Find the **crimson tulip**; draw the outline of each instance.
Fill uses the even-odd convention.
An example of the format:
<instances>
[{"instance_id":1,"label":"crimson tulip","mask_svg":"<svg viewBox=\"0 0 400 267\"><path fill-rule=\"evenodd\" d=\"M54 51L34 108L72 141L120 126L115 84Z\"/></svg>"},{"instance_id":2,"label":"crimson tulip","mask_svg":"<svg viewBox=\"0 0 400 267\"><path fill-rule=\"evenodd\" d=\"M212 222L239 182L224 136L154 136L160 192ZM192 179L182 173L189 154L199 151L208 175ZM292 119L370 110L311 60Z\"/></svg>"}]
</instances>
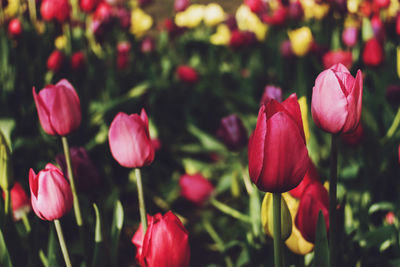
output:
<instances>
[{"instance_id":1,"label":"crimson tulip","mask_svg":"<svg viewBox=\"0 0 400 267\"><path fill-rule=\"evenodd\" d=\"M81 10L85 12L85 13L89 13L93 11L96 7L99 1L97 0L80 0L79 2Z\"/></svg>"},{"instance_id":2,"label":"crimson tulip","mask_svg":"<svg viewBox=\"0 0 400 267\"><path fill-rule=\"evenodd\" d=\"M16 221L20 220L23 216L24 214L28 213L31 209L31 202L25 191L19 182L15 182L13 186L10 191L11 201L11 205L13 212L13 217L15 221ZM4 197L4 191L3 193L3 199Z\"/></svg>"},{"instance_id":3,"label":"crimson tulip","mask_svg":"<svg viewBox=\"0 0 400 267\"><path fill-rule=\"evenodd\" d=\"M261 13L265 11L266 9L266 4L261 0L244 0L244 4L248 6L252 12L257 13Z\"/></svg>"},{"instance_id":4,"label":"crimson tulip","mask_svg":"<svg viewBox=\"0 0 400 267\"><path fill-rule=\"evenodd\" d=\"M193 83L197 82L198 78L198 75L195 69L187 65L182 65L177 68L177 72L179 80L180 80L187 83Z\"/></svg>"},{"instance_id":5,"label":"crimson tulip","mask_svg":"<svg viewBox=\"0 0 400 267\"><path fill-rule=\"evenodd\" d=\"M375 38L370 38L366 43L363 51L362 58L365 65L375 67L375 66L379 66L382 62L384 58L384 53L383 48L380 42Z\"/></svg>"},{"instance_id":6,"label":"crimson tulip","mask_svg":"<svg viewBox=\"0 0 400 267\"><path fill-rule=\"evenodd\" d=\"M349 51L337 50L339 51L330 51L324 54L323 59L322 57L323 64L325 69L327 69L333 66L333 65L341 63L342 64L349 70L352 66L353 62L352 53Z\"/></svg>"},{"instance_id":7,"label":"crimson tulip","mask_svg":"<svg viewBox=\"0 0 400 267\"><path fill-rule=\"evenodd\" d=\"M397 15L396 20L396 31L397 35L400 35L400 11Z\"/></svg>"},{"instance_id":8,"label":"crimson tulip","mask_svg":"<svg viewBox=\"0 0 400 267\"><path fill-rule=\"evenodd\" d=\"M328 231L329 227L329 198L328 193L324 186L319 182L314 181L308 185L303 194L300 200L298 211L296 215L295 222L296 227L297 227L306 241L313 243L315 243L315 236L319 211L321 210L324 217L327 231Z\"/></svg>"},{"instance_id":9,"label":"crimson tulip","mask_svg":"<svg viewBox=\"0 0 400 267\"><path fill-rule=\"evenodd\" d=\"M62 66L65 57L64 54L60 51L58 50L54 50L50 55L46 63L48 69L54 72L58 72Z\"/></svg>"},{"instance_id":10,"label":"crimson tulip","mask_svg":"<svg viewBox=\"0 0 400 267\"><path fill-rule=\"evenodd\" d=\"M337 64L320 73L317 78L313 90L311 107L313 120L318 127L325 131L336 134L337 133L346 133L355 130L359 123L361 115L363 86L362 74L360 70L358 70L356 78L352 76L346 67L341 64Z\"/></svg>"},{"instance_id":11,"label":"crimson tulip","mask_svg":"<svg viewBox=\"0 0 400 267\"><path fill-rule=\"evenodd\" d=\"M70 64L71 64L71 68L75 71L81 70L83 68L86 63L86 58L84 53L80 51L79 52L75 52L71 57Z\"/></svg>"},{"instance_id":12,"label":"crimson tulip","mask_svg":"<svg viewBox=\"0 0 400 267\"><path fill-rule=\"evenodd\" d=\"M40 122L44 131L51 135L55 135L66 136L78 128L81 121L81 110L79 98L74 88L66 79L62 79L55 85L48 85L37 94L34 86L33 89L33 95L37 110Z\"/></svg>"},{"instance_id":13,"label":"crimson tulip","mask_svg":"<svg viewBox=\"0 0 400 267\"><path fill-rule=\"evenodd\" d=\"M143 232L141 224L132 239L132 243L137 247L136 258L140 263L142 267L150 267L154 266L163 267L168 267L172 266L177 267L185 267L189 266L190 256L190 250L187 230L185 228L179 219L169 210L165 215L157 214L154 217L148 216L148 228L143 238Z\"/></svg>"},{"instance_id":14,"label":"crimson tulip","mask_svg":"<svg viewBox=\"0 0 400 267\"><path fill-rule=\"evenodd\" d=\"M242 122L238 116L234 114L228 116L221 119L219 127L217 131L217 135L231 151L236 151L247 145L248 139L247 132Z\"/></svg>"},{"instance_id":15,"label":"crimson tulip","mask_svg":"<svg viewBox=\"0 0 400 267\"><path fill-rule=\"evenodd\" d=\"M124 167L135 168L142 167L150 164L154 159L154 154L155 154L153 145L149 135L148 122L148 116L143 108L140 115L136 114L128 115L122 112L118 113L112 122L109 131L109 143L112 155L117 162Z\"/></svg>"},{"instance_id":16,"label":"crimson tulip","mask_svg":"<svg viewBox=\"0 0 400 267\"><path fill-rule=\"evenodd\" d=\"M298 199L301 198L302 195L309 184L315 181L319 181L318 171L317 170L314 164L310 161L310 164L308 169L304 177L298 186L293 189L289 191L290 195Z\"/></svg>"},{"instance_id":17,"label":"crimson tulip","mask_svg":"<svg viewBox=\"0 0 400 267\"><path fill-rule=\"evenodd\" d=\"M249 31L233 30L231 33L231 37L229 43L229 44L231 47L236 49L249 46L253 44L256 40L256 37L254 33Z\"/></svg>"},{"instance_id":18,"label":"crimson tulip","mask_svg":"<svg viewBox=\"0 0 400 267\"><path fill-rule=\"evenodd\" d=\"M31 168L29 174L29 181L31 196L31 201L33 209L37 216L43 220L55 220L60 218L70 211L72 207L73 201L72 191L68 182L64 177L63 173L56 167L52 164L48 163L46 167L37 174Z\"/></svg>"},{"instance_id":19,"label":"crimson tulip","mask_svg":"<svg viewBox=\"0 0 400 267\"><path fill-rule=\"evenodd\" d=\"M69 19L71 11L71 7L68 0L43 0L41 4L40 11L41 14L43 19L47 21L50 21L54 19L58 21L59 23L63 23L67 20Z\"/></svg>"},{"instance_id":20,"label":"crimson tulip","mask_svg":"<svg viewBox=\"0 0 400 267\"><path fill-rule=\"evenodd\" d=\"M181 190L181 194L184 198L198 206L202 206L208 199L212 193L214 189L214 187L210 181L205 178L200 174L188 175L190 174L185 174L180 177L179 183Z\"/></svg>"},{"instance_id":21,"label":"crimson tulip","mask_svg":"<svg viewBox=\"0 0 400 267\"><path fill-rule=\"evenodd\" d=\"M309 165L309 161L300 109L296 94L293 94L284 101L280 103L273 99L260 107L255 130L250 138L248 147L249 169L249 173L252 180L260 190L275 193L280 193L288 191L294 188L300 183L306 172Z\"/></svg>"},{"instance_id":22,"label":"crimson tulip","mask_svg":"<svg viewBox=\"0 0 400 267\"><path fill-rule=\"evenodd\" d=\"M9 34L13 37L18 37L22 32L22 26L20 20L18 18L14 18L9 22L8 26L8 30Z\"/></svg>"}]
</instances>

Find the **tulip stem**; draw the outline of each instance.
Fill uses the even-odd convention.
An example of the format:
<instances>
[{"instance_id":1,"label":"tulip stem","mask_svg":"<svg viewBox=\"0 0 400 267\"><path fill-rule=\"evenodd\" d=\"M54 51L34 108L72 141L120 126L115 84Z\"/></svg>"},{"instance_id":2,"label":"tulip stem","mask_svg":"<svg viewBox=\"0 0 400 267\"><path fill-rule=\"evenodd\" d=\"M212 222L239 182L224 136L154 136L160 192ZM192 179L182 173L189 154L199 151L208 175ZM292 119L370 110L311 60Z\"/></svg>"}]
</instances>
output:
<instances>
[{"instance_id":1,"label":"tulip stem","mask_svg":"<svg viewBox=\"0 0 400 267\"><path fill-rule=\"evenodd\" d=\"M213 227L210 222L206 219L205 220L204 218L203 223L205 229L216 244L219 250L222 254L225 254L226 250L226 248L223 241ZM227 254L224 258L227 267L233 267L233 264L231 259Z\"/></svg>"},{"instance_id":2,"label":"tulip stem","mask_svg":"<svg viewBox=\"0 0 400 267\"><path fill-rule=\"evenodd\" d=\"M332 267L336 267L336 255L337 249L336 232L337 234L336 227L337 229L336 222L336 218L337 186L337 168L338 148L337 143L338 145L338 136L333 134L332 133L331 146L330 171L329 190L329 235L330 265Z\"/></svg>"},{"instance_id":3,"label":"tulip stem","mask_svg":"<svg viewBox=\"0 0 400 267\"><path fill-rule=\"evenodd\" d=\"M281 193L273 193L273 226L274 258L274 266L277 267L282 267L282 252L281 231Z\"/></svg>"},{"instance_id":4,"label":"tulip stem","mask_svg":"<svg viewBox=\"0 0 400 267\"><path fill-rule=\"evenodd\" d=\"M136 178L138 195L139 204L139 208L141 221L143 232L143 238L147 230L147 221L145 204L144 197L142 182L141 176L141 172L139 168L136 168L135 170L135 174Z\"/></svg>"},{"instance_id":5,"label":"tulip stem","mask_svg":"<svg viewBox=\"0 0 400 267\"><path fill-rule=\"evenodd\" d=\"M26 212L24 212L22 216L22 220L27 233L30 233L31 229L30 223Z\"/></svg>"},{"instance_id":6,"label":"tulip stem","mask_svg":"<svg viewBox=\"0 0 400 267\"><path fill-rule=\"evenodd\" d=\"M36 4L35 0L28 0L28 7L29 11L30 19L34 27L35 25L36 27L36 19L37 21L36 12Z\"/></svg>"},{"instance_id":7,"label":"tulip stem","mask_svg":"<svg viewBox=\"0 0 400 267\"><path fill-rule=\"evenodd\" d=\"M212 197L211 199L210 197L210 203L216 208L222 212L231 216L236 219L238 219L242 221L247 223L251 223L251 219L249 216L242 213L238 211L223 203Z\"/></svg>"},{"instance_id":8,"label":"tulip stem","mask_svg":"<svg viewBox=\"0 0 400 267\"><path fill-rule=\"evenodd\" d=\"M60 222L57 218L54 222L60 245L63 255L65 262L67 267L72 267L72 266L67 248L61 226Z\"/></svg>"},{"instance_id":9,"label":"tulip stem","mask_svg":"<svg viewBox=\"0 0 400 267\"><path fill-rule=\"evenodd\" d=\"M393 120L392 124L387 132L386 137L386 139L390 139L393 136L397 129L400 124L400 107L399 107L395 116L394 120Z\"/></svg>"},{"instance_id":10,"label":"tulip stem","mask_svg":"<svg viewBox=\"0 0 400 267\"><path fill-rule=\"evenodd\" d=\"M10 207L10 201L11 199L10 192L7 188L4 192L5 205L4 209L5 217L7 217L9 213Z\"/></svg>"}]
</instances>

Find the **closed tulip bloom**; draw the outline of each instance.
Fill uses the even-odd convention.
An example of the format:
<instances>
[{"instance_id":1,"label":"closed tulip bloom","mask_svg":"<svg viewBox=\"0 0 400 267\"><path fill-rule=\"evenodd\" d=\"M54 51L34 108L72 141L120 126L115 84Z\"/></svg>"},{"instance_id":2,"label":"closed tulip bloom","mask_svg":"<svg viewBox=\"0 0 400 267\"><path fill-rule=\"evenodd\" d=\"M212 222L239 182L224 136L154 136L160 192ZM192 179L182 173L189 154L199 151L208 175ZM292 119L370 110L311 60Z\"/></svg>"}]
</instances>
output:
<instances>
[{"instance_id":1,"label":"closed tulip bloom","mask_svg":"<svg viewBox=\"0 0 400 267\"><path fill-rule=\"evenodd\" d=\"M346 133L355 130L359 123L361 115L362 105L362 99L363 85L362 74L359 69L355 78L352 76L346 67L341 64L337 64L319 74L315 82L315 85L313 89L311 110L313 119L316 125L324 131L335 134L338 133Z\"/></svg>"},{"instance_id":2,"label":"closed tulip bloom","mask_svg":"<svg viewBox=\"0 0 400 267\"><path fill-rule=\"evenodd\" d=\"M28 213L31 209L31 202L25 191L19 182L15 182L10 192L11 198L11 208L12 206L14 220L18 221L22 218L24 214ZM3 196L4 198L4 193Z\"/></svg>"},{"instance_id":3,"label":"closed tulip bloom","mask_svg":"<svg viewBox=\"0 0 400 267\"><path fill-rule=\"evenodd\" d=\"M342 36L342 40L344 44L348 47L353 47L357 44L358 38L358 29L355 27L346 27L343 31Z\"/></svg>"},{"instance_id":4,"label":"closed tulip bloom","mask_svg":"<svg viewBox=\"0 0 400 267\"><path fill-rule=\"evenodd\" d=\"M380 42L375 38L371 38L371 39L367 41L364 47L362 58L365 65L373 67L379 66L382 62L384 58L384 53L383 48Z\"/></svg>"},{"instance_id":5,"label":"closed tulip bloom","mask_svg":"<svg viewBox=\"0 0 400 267\"><path fill-rule=\"evenodd\" d=\"M57 50L54 50L50 55L46 63L48 69L54 72L55 72L59 71L62 66L65 57L64 55L61 51Z\"/></svg>"},{"instance_id":6,"label":"closed tulip bloom","mask_svg":"<svg viewBox=\"0 0 400 267\"><path fill-rule=\"evenodd\" d=\"M188 175L190 174L185 174L180 177L179 183L181 190L181 196L196 205L200 206L204 205L214 190L214 187L210 181L205 178L200 174Z\"/></svg>"},{"instance_id":7,"label":"closed tulip bloom","mask_svg":"<svg viewBox=\"0 0 400 267\"><path fill-rule=\"evenodd\" d=\"M322 57L323 64L325 69L327 69L333 66L333 65L341 63L342 64L349 70L352 66L353 62L352 53L349 51L337 50L339 51L330 51L324 54L323 59Z\"/></svg>"},{"instance_id":8,"label":"closed tulip bloom","mask_svg":"<svg viewBox=\"0 0 400 267\"><path fill-rule=\"evenodd\" d=\"M8 30L9 34L13 37L18 37L22 32L22 26L20 20L17 18L15 18L11 20L8 25Z\"/></svg>"},{"instance_id":9,"label":"closed tulip bloom","mask_svg":"<svg viewBox=\"0 0 400 267\"><path fill-rule=\"evenodd\" d=\"M295 55L301 57L305 55L310 49L312 44L313 38L310 28L304 26L295 30L292 30L288 32L289 38L291 42L292 48L293 51Z\"/></svg>"},{"instance_id":10,"label":"closed tulip bloom","mask_svg":"<svg viewBox=\"0 0 400 267\"><path fill-rule=\"evenodd\" d=\"M198 79L198 75L195 69L189 66L185 65L182 65L177 68L177 73L179 80L180 80L187 83L196 83Z\"/></svg>"},{"instance_id":11,"label":"closed tulip bloom","mask_svg":"<svg viewBox=\"0 0 400 267\"><path fill-rule=\"evenodd\" d=\"M48 85L37 94L34 86L33 89L33 95L37 110L40 122L44 131L51 135L55 135L66 136L78 128L81 121L81 110L79 98L74 88L66 79L62 79L55 85Z\"/></svg>"},{"instance_id":12,"label":"closed tulip bloom","mask_svg":"<svg viewBox=\"0 0 400 267\"><path fill-rule=\"evenodd\" d=\"M142 240L143 234L141 224L132 241L137 248L137 252L136 257L139 261L142 267L151 267L155 266L162 267L185 267L189 266L190 256L190 250L187 230L185 228L179 219L169 210L165 215L157 214L148 220L148 228Z\"/></svg>"},{"instance_id":13,"label":"closed tulip bloom","mask_svg":"<svg viewBox=\"0 0 400 267\"><path fill-rule=\"evenodd\" d=\"M49 163L46 167L37 174L31 169L29 173L29 181L31 196L31 201L33 209L37 216L43 220L52 220L59 219L72 209L73 199L71 189L69 183L64 177L61 171L53 165Z\"/></svg>"},{"instance_id":14,"label":"closed tulip bloom","mask_svg":"<svg viewBox=\"0 0 400 267\"><path fill-rule=\"evenodd\" d=\"M112 122L109 131L109 143L112 155L117 162L124 167L133 168L143 167L150 164L154 159L154 149L149 135L148 122L148 116L143 108L140 115L136 114L128 115L122 112L118 113Z\"/></svg>"},{"instance_id":15,"label":"closed tulip bloom","mask_svg":"<svg viewBox=\"0 0 400 267\"><path fill-rule=\"evenodd\" d=\"M247 132L242 122L236 114L232 114L228 116L221 119L219 127L217 131L217 135L224 143L229 149L235 151L241 149L247 145L248 139Z\"/></svg>"},{"instance_id":16,"label":"closed tulip bloom","mask_svg":"<svg viewBox=\"0 0 400 267\"><path fill-rule=\"evenodd\" d=\"M281 104L275 100L271 100L260 108L257 120L256 128L249 140L248 152L249 164L249 173L252 180L260 190L267 192L280 193L288 191L294 188L300 183L306 172L309 164L309 159L306 145L300 108L297 99L296 94L293 94Z\"/></svg>"},{"instance_id":17,"label":"closed tulip bloom","mask_svg":"<svg viewBox=\"0 0 400 267\"><path fill-rule=\"evenodd\" d=\"M319 182L312 182L306 189L301 197L295 221L296 226L300 231L305 240L312 243L315 243L315 234L316 230L319 211L321 210L324 217L327 231L329 230L329 198L328 193L324 186Z\"/></svg>"},{"instance_id":18,"label":"closed tulip bloom","mask_svg":"<svg viewBox=\"0 0 400 267\"><path fill-rule=\"evenodd\" d=\"M96 7L99 1L97 0L80 0L79 2L81 10L85 12L85 13L89 13L93 11Z\"/></svg>"},{"instance_id":19,"label":"closed tulip bloom","mask_svg":"<svg viewBox=\"0 0 400 267\"><path fill-rule=\"evenodd\" d=\"M319 181L318 171L317 170L314 164L310 161L310 164L308 169L303 179L298 186L293 189L289 191L290 195L297 199L301 198L301 197L308 185L314 181Z\"/></svg>"},{"instance_id":20,"label":"closed tulip bloom","mask_svg":"<svg viewBox=\"0 0 400 267\"><path fill-rule=\"evenodd\" d=\"M80 70L85 66L86 62L86 57L84 53L80 51L79 52L75 52L71 57L70 64L71 64L71 68L75 71L79 71Z\"/></svg>"},{"instance_id":21,"label":"closed tulip bloom","mask_svg":"<svg viewBox=\"0 0 400 267\"><path fill-rule=\"evenodd\" d=\"M60 23L62 23L69 19L71 11L71 7L68 0L43 0L41 4L40 11L41 14L43 19L47 21L50 21L54 19L58 21Z\"/></svg>"}]
</instances>

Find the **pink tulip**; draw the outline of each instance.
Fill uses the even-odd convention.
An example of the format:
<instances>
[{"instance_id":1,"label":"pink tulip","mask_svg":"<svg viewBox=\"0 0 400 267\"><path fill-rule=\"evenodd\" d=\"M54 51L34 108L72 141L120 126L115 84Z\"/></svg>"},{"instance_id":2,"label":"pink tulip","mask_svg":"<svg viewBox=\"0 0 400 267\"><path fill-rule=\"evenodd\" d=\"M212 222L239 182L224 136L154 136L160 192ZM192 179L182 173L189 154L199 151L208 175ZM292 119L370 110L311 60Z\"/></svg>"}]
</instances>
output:
<instances>
[{"instance_id":1,"label":"pink tulip","mask_svg":"<svg viewBox=\"0 0 400 267\"><path fill-rule=\"evenodd\" d=\"M62 79L55 85L48 85L37 94L34 86L33 89L33 95L41 125L45 132L51 135L55 135L66 136L78 128L81 121L81 110L79 98L74 88L66 79Z\"/></svg>"},{"instance_id":2,"label":"pink tulip","mask_svg":"<svg viewBox=\"0 0 400 267\"><path fill-rule=\"evenodd\" d=\"M11 205L13 212L13 217L15 221L21 220L20 219L24 216L23 215L27 213L31 210L31 202L25 191L19 182L15 182L10 192L11 201ZM3 191L3 198L5 196Z\"/></svg>"},{"instance_id":3,"label":"pink tulip","mask_svg":"<svg viewBox=\"0 0 400 267\"><path fill-rule=\"evenodd\" d=\"M313 90L311 107L313 120L318 127L325 131L336 134L337 133L346 133L355 130L359 123L361 115L362 103L362 95L363 85L362 74L360 70L358 70L356 78L352 76L346 67L341 64L336 64L318 75Z\"/></svg>"},{"instance_id":4,"label":"pink tulip","mask_svg":"<svg viewBox=\"0 0 400 267\"><path fill-rule=\"evenodd\" d=\"M184 198L198 206L202 206L208 199L212 193L214 189L214 187L210 181L205 178L200 174L188 175L190 174L185 174L180 177L179 183L181 190L181 194Z\"/></svg>"},{"instance_id":5,"label":"pink tulip","mask_svg":"<svg viewBox=\"0 0 400 267\"><path fill-rule=\"evenodd\" d=\"M358 29L355 27L346 27L343 31L342 36L342 40L344 44L348 47L353 47L357 44L358 38Z\"/></svg>"},{"instance_id":6,"label":"pink tulip","mask_svg":"<svg viewBox=\"0 0 400 267\"><path fill-rule=\"evenodd\" d=\"M34 171L30 168L29 177L29 181L31 196L31 201L33 209L37 216L43 220L54 220L60 218L70 211L73 203L73 199L71 189L69 184L59 169L50 163L46 165L45 170L42 170L36 175Z\"/></svg>"},{"instance_id":7,"label":"pink tulip","mask_svg":"<svg viewBox=\"0 0 400 267\"><path fill-rule=\"evenodd\" d=\"M149 135L147 114L143 108L140 115L136 114L128 115L122 112L118 113L112 122L109 131L109 143L112 155L117 162L124 167L135 168L142 167L150 164L154 159L154 149Z\"/></svg>"}]
</instances>

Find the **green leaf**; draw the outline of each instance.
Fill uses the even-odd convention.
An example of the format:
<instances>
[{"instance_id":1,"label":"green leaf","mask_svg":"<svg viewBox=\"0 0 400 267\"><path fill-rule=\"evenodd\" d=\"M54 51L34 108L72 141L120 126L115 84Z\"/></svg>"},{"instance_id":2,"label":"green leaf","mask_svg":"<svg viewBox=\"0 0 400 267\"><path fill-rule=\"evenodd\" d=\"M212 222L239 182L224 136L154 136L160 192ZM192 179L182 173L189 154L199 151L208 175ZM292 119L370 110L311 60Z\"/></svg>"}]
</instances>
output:
<instances>
[{"instance_id":1,"label":"green leaf","mask_svg":"<svg viewBox=\"0 0 400 267\"><path fill-rule=\"evenodd\" d=\"M96 222L95 225L95 244L94 253L93 257L92 264L93 267L98 266L106 266L105 255L103 245L103 241L101 227L101 220L98 208L96 204L94 202L93 207L95 211Z\"/></svg>"},{"instance_id":2,"label":"green leaf","mask_svg":"<svg viewBox=\"0 0 400 267\"><path fill-rule=\"evenodd\" d=\"M13 266L11 260L10 256L8 252L7 246L6 246L2 231L0 229L0 266L7 267L11 267Z\"/></svg>"},{"instance_id":3,"label":"green leaf","mask_svg":"<svg viewBox=\"0 0 400 267\"><path fill-rule=\"evenodd\" d=\"M325 220L321 210L319 213L317 224L315 243L314 256L314 265L315 267L324 266L329 266L330 262L329 261L329 250L327 237Z\"/></svg>"},{"instance_id":4,"label":"green leaf","mask_svg":"<svg viewBox=\"0 0 400 267\"><path fill-rule=\"evenodd\" d=\"M118 252L120 233L122 229L123 225L124 217L124 213L123 208L121 202L117 200L115 205L112 225L111 232L111 258L113 266L118 266Z\"/></svg>"},{"instance_id":5,"label":"green leaf","mask_svg":"<svg viewBox=\"0 0 400 267\"><path fill-rule=\"evenodd\" d=\"M380 202L372 205L371 206L368 211L369 216L370 215L378 211L394 211L395 209L395 207L393 203L387 202Z\"/></svg>"},{"instance_id":6,"label":"green leaf","mask_svg":"<svg viewBox=\"0 0 400 267\"><path fill-rule=\"evenodd\" d=\"M52 225L50 229L48 244L47 257L47 267L59 266L57 258L60 251L60 247L55 236L55 233L54 228Z\"/></svg>"},{"instance_id":7,"label":"green leaf","mask_svg":"<svg viewBox=\"0 0 400 267\"><path fill-rule=\"evenodd\" d=\"M383 226L375 229L364 234L360 237L358 237L360 246L365 248L369 248L373 247L381 249L385 247L381 245L388 241L389 241L391 245L394 241L396 233L395 229L393 226L387 225L389 226Z\"/></svg>"},{"instance_id":8,"label":"green leaf","mask_svg":"<svg viewBox=\"0 0 400 267\"><path fill-rule=\"evenodd\" d=\"M205 149L213 151L225 151L226 149L224 145L220 142L217 139L201 130L194 125L189 123L188 127L188 131L197 138L204 147Z\"/></svg>"},{"instance_id":9,"label":"green leaf","mask_svg":"<svg viewBox=\"0 0 400 267\"><path fill-rule=\"evenodd\" d=\"M261 208L260 203L261 203L258 189L254 186L253 185L253 189L250 195L250 199L249 203L250 207L249 206L250 211L250 215L252 223L252 226L253 232L255 236L259 236L261 233L261 214L260 212Z\"/></svg>"}]
</instances>

